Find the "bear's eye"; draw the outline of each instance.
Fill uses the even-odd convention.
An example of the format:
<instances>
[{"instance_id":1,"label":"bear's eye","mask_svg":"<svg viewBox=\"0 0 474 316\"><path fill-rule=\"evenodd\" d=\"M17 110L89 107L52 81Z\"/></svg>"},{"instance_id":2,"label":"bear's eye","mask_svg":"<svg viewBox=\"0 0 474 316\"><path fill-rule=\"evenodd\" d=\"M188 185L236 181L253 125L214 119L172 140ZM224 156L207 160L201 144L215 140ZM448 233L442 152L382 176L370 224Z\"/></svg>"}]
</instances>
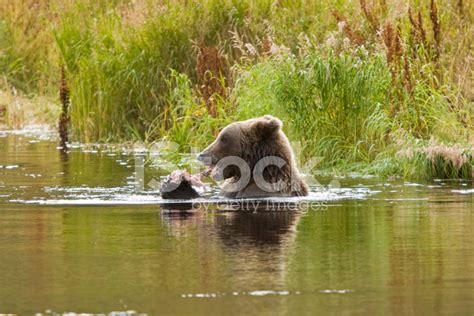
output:
<instances>
[{"instance_id":1,"label":"bear's eye","mask_svg":"<svg viewBox=\"0 0 474 316\"><path fill-rule=\"evenodd\" d=\"M227 143L228 140L227 137L222 136L220 140L222 141L220 142Z\"/></svg>"}]
</instances>

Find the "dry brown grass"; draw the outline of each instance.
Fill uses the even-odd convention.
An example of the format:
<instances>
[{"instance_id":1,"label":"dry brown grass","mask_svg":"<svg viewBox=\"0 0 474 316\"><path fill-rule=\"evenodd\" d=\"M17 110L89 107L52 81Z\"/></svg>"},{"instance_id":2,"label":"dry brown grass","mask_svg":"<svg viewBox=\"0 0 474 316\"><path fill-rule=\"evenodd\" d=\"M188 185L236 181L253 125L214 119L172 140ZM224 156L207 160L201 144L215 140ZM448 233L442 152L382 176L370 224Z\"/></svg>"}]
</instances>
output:
<instances>
[{"instance_id":1,"label":"dry brown grass","mask_svg":"<svg viewBox=\"0 0 474 316\"><path fill-rule=\"evenodd\" d=\"M408 60L408 56L405 55L404 58L404 65L403 80L405 89L406 89L410 94L411 95L413 91L413 84L411 76L409 58Z\"/></svg>"},{"instance_id":2,"label":"dry brown grass","mask_svg":"<svg viewBox=\"0 0 474 316\"><path fill-rule=\"evenodd\" d=\"M227 94L225 84L228 73L228 68L226 59L215 46L207 46L201 42L198 46L197 63L196 61L197 68L198 84L199 92L205 103L209 114L212 117L217 117L217 106L218 98L226 98Z\"/></svg>"},{"instance_id":3,"label":"dry brown grass","mask_svg":"<svg viewBox=\"0 0 474 316\"><path fill-rule=\"evenodd\" d=\"M0 90L0 106L3 110L3 118L1 123L5 125L9 128L21 128L28 125L44 125L53 126L57 121L59 115L58 110L58 105L49 98L47 97L41 97L28 98L21 95L15 90Z\"/></svg>"},{"instance_id":4,"label":"dry brown grass","mask_svg":"<svg viewBox=\"0 0 474 316\"><path fill-rule=\"evenodd\" d=\"M440 56L441 42L441 28L440 21L439 19L437 6L435 1L431 0L430 5L430 18L432 23L433 39L434 39L433 46L434 54L433 59L436 63L438 61Z\"/></svg>"},{"instance_id":5,"label":"dry brown grass","mask_svg":"<svg viewBox=\"0 0 474 316\"><path fill-rule=\"evenodd\" d=\"M462 0L458 0L457 5L458 12L460 15L464 15L464 7L463 2Z\"/></svg>"},{"instance_id":6,"label":"dry brown grass","mask_svg":"<svg viewBox=\"0 0 474 316\"><path fill-rule=\"evenodd\" d=\"M408 11L408 16L410 23L411 26L410 31L412 38L414 44L421 44L425 46L426 46L426 32L423 26L423 19L421 11L419 9L415 17L412 12L412 8L413 7L409 6Z\"/></svg>"},{"instance_id":7,"label":"dry brown grass","mask_svg":"<svg viewBox=\"0 0 474 316\"><path fill-rule=\"evenodd\" d=\"M473 162L474 152L472 148L470 149L463 148L457 144L450 146L438 143L431 139L430 144L421 148L407 148L397 152L397 157L411 159L416 157L424 162L428 172L432 178L440 178L444 179L449 178L457 178L472 179L474 176Z\"/></svg>"},{"instance_id":8,"label":"dry brown grass","mask_svg":"<svg viewBox=\"0 0 474 316\"><path fill-rule=\"evenodd\" d=\"M271 38L267 37L262 41L262 51L263 55L271 55L272 53L272 47L274 44Z\"/></svg>"},{"instance_id":9,"label":"dry brown grass","mask_svg":"<svg viewBox=\"0 0 474 316\"><path fill-rule=\"evenodd\" d=\"M66 74L63 66L61 69L61 76L59 89L59 93L60 101L62 106L62 110L59 119L58 127L58 131L60 138L60 146L64 149L66 149L68 140L68 132L69 120L70 122L68 111L69 113L69 108L70 100L69 96L70 92L67 83L66 78Z\"/></svg>"},{"instance_id":10,"label":"dry brown grass","mask_svg":"<svg viewBox=\"0 0 474 316\"><path fill-rule=\"evenodd\" d=\"M6 118L7 110L6 105L0 104L0 128L5 128L7 124Z\"/></svg>"},{"instance_id":11,"label":"dry brown grass","mask_svg":"<svg viewBox=\"0 0 474 316\"><path fill-rule=\"evenodd\" d=\"M373 10L373 8L368 6L365 0L360 0L360 5L363 13L366 19L369 23L370 24L373 31L377 33L378 32L380 28L380 24L379 20Z\"/></svg>"},{"instance_id":12,"label":"dry brown grass","mask_svg":"<svg viewBox=\"0 0 474 316\"><path fill-rule=\"evenodd\" d=\"M364 36L349 23L347 17L346 17L336 10L335 9L332 13L332 14L335 18L340 26L342 27L342 30L347 37L354 45L359 46L363 45L365 43L365 39Z\"/></svg>"},{"instance_id":13,"label":"dry brown grass","mask_svg":"<svg viewBox=\"0 0 474 316\"><path fill-rule=\"evenodd\" d=\"M407 88L409 86L411 81L407 80L410 78L410 71L407 56L404 56L404 61L403 72L401 65L402 56L404 55L401 36L399 28L395 28L391 22L387 22L383 30L382 37L386 50L386 57L392 79L392 83L394 87L398 86L399 82L404 82ZM398 110L399 102L402 98L401 93L402 92L395 88L395 100L392 96L391 105L391 115L394 116Z\"/></svg>"},{"instance_id":14,"label":"dry brown grass","mask_svg":"<svg viewBox=\"0 0 474 316\"><path fill-rule=\"evenodd\" d=\"M395 28L391 22L387 22L384 29L383 34L383 40L386 47L386 57L388 64L394 66L398 66L401 57L403 53L402 45L401 42L401 38L399 30Z\"/></svg>"}]
</instances>

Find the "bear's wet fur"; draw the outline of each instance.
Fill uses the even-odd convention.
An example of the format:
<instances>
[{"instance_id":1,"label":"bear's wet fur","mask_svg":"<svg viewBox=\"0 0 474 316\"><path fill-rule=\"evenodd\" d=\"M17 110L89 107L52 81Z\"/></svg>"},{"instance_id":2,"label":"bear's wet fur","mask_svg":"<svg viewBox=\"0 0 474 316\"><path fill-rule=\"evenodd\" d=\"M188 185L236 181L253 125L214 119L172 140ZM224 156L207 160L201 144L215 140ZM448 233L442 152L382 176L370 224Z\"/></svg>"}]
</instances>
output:
<instances>
[{"instance_id":1,"label":"bear's wet fur","mask_svg":"<svg viewBox=\"0 0 474 316\"><path fill-rule=\"evenodd\" d=\"M260 117L238 122L232 123L223 129L214 142L201 153L198 158L213 169L212 173L219 180L225 180L221 188L221 195L231 198L248 198L302 196L308 195L308 186L301 177L297 168L293 152L290 143L282 130L282 122L277 118L270 115ZM235 191L235 184L241 177L238 167L228 166L221 170L218 163L221 159L232 156L240 158L248 165L251 171L250 178L245 187ZM262 188L256 185L262 183L254 179L253 170L262 166L257 164L260 160L267 157L277 157L284 162L284 166L269 165L263 169L263 178L270 186Z\"/></svg>"}]
</instances>

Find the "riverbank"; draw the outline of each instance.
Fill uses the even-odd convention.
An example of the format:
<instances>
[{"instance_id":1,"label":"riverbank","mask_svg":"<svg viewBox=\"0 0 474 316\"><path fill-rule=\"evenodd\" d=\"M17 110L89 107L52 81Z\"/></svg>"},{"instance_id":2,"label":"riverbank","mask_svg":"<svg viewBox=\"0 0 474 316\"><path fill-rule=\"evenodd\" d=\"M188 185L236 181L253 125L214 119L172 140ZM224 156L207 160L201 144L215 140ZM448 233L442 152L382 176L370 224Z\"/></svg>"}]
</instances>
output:
<instances>
[{"instance_id":1,"label":"riverbank","mask_svg":"<svg viewBox=\"0 0 474 316\"><path fill-rule=\"evenodd\" d=\"M301 159L302 154L299 142L292 142L299 162L300 169L310 183L318 186L318 177L331 178L361 178L398 179L427 181L438 179L469 180L474 178L473 169L473 147L463 148L456 144L452 146L438 144L431 142L426 146L408 147L400 148L391 156L387 156L384 160L371 163L358 163L342 165L326 165L322 163L323 159L317 159L306 161ZM80 149L86 152L93 152L109 154L132 154L139 153L148 158L144 160L147 165L156 165L156 161L165 162L165 165L173 164L175 169L166 169L168 174L177 168L194 170L200 166L194 158L195 154L200 149L195 147L193 151L176 151L178 144L167 140L144 143L140 141L135 141L116 143L111 142L105 143L86 143L70 142L68 146L69 150ZM46 139L60 143L56 125L42 123L38 124L38 116L31 123L23 122L25 124L14 129L5 124L0 124L0 133L7 134L23 135L39 139Z\"/></svg>"},{"instance_id":2,"label":"riverbank","mask_svg":"<svg viewBox=\"0 0 474 316\"><path fill-rule=\"evenodd\" d=\"M47 125L52 129L57 125L60 109L59 105L53 97L43 96L36 96L30 97L22 96L21 92L9 89L0 89L0 130L11 129L20 129L26 126L37 125Z\"/></svg>"},{"instance_id":3,"label":"riverbank","mask_svg":"<svg viewBox=\"0 0 474 316\"><path fill-rule=\"evenodd\" d=\"M74 142L87 143L153 142L160 141L174 142L179 153L205 147L221 128L232 122L266 114L278 116L284 123L284 130L293 142L301 165L308 165L308 172L376 174L383 177L398 176L409 178L472 178L474 135L474 97L469 79L473 61L472 50L474 29L472 4L448 0L432 1L415 6L409 2L357 3L334 2L305 4L295 2L209 1L184 2L172 1L163 6L151 1L121 1L103 2L44 0L21 3L3 4L0 17L2 27L0 69L3 75L2 86L7 93L4 119L10 126L36 119L57 126L59 84L69 92L69 139Z\"/></svg>"}]
</instances>

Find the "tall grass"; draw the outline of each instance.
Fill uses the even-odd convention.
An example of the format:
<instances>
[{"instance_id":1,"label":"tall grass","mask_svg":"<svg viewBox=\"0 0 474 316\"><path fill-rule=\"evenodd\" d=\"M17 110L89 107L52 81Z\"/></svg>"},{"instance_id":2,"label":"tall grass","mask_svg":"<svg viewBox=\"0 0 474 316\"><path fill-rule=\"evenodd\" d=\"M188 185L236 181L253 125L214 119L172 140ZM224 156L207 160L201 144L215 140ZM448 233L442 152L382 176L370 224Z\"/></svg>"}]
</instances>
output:
<instances>
[{"instance_id":1,"label":"tall grass","mask_svg":"<svg viewBox=\"0 0 474 316\"><path fill-rule=\"evenodd\" d=\"M208 0L187 2L175 1L166 1L159 3L152 1L105 1L99 4L93 2L79 1L65 13L61 14L53 29L61 60L69 71L72 107L71 118L76 138L82 141L136 139L154 139L165 136L151 132L161 130L156 124L169 124L161 119L166 111L167 87L172 69L187 75L194 84L207 85L202 79L207 71L212 76L226 75L223 84L229 84L231 80L226 69L220 74L211 72L213 62L208 52L203 64L211 69L199 68L200 52L217 50L224 68L241 60L242 52L234 46L235 36L261 50L265 39L272 37L280 37L293 43L298 34L320 22L308 12L322 14L329 9L321 10L321 5L310 5L308 10L293 27L290 33L285 29L290 17L300 16L304 2L278 3L271 1L222 1ZM208 100L214 92L201 89L203 98ZM216 107L208 104L208 110ZM276 22L270 23L270 18ZM91 11L98 13L91 15Z\"/></svg>"},{"instance_id":2,"label":"tall grass","mask_svg":"<svg viewBox=\"0 0 474 316\"><path fill-rule=\"evenodd\" d=\"M30 0L18 1L0 0L0 72L2 76L0 83L0 87L5 88L9 86L28 94L50 94L55 92L55 86L60 78L55 76L59 70L58 60L55 51L54 39L51 32L50 24L54 17L54 13L49 10L49 0Z\"/></svg>"},{"instance_id":3,"label":"tall grass","mask_svg":"<svg viewBox=\"0 0 474 316\"><path fill-rule=\"evenodd\" d=\"M128 7L111 6L109 11L93 19L89 18L90 6L80 2L71 12L62 16L60 22L54 32L61 56L70 74L71 95L72 103L76 105L72 110L71 118L77 132L75 136L82 141L140 138L152 139L161 136L150 132L161 130L155 128L157 124L167 124L160 119L164 114L167 100L168 82L172 70L187 74L195 83L197 78L196 69L197 41L205 41L210 45L217 43L227 44L220 35L243 23L243 9L237 4L229 8L230 2L209 1L202 4L195 2L195 6L173 5L158 6L151 2L143 4L147 9L143 12L143 21L133 22L133 15L139 13Z\"/></svg>"},{"instance_id":4,"label":"tall grass","mask_svg":"<svg viewBox=\"0 0 474 316\"><path fill-rule=\"evenodd\" d=\"M251 116L256 114L271 113L285 118L286 128L292 139L300 140L303 145L304 156L322 156L327 164L336 164L343 161L372 161L375 154L385 146L384 136L392 127L392 122L388 116L387 106L389 102L390 75L382 57L375 56L368 58L362 51L355 56L348 54L335 55L331 52L324 55L317 51L311 51L302 58L288 56L282 60L263 62L249 69L238 82L236 96L239 106L238 112L242 116ZM254 83L259 81L260 85L255 87Z\"/></svg>"},{"instance_id":5,"label":"tall grass","mask_svg":"<svg viewBox=\"0 0 474 316\"><path fill-rule=\"evenodd\" d=\"M219 129L232 121L269 113L280 116L291 139L302 142L302 158L323 157L322 167L382 174L421 174L430 176L443 174L427 167L432 165L448 166L451 162L425 154L433 143L469 149L473 146L474 116L472 86L469 79L473 61L472 50L474 29L472 3L454 0L406 1L298 1L204 0L200 1L104 0L99 1L29 0L18 2L0 0L0 68L6 85L28 94L56 94L62 65L66 69L71 101L70 112L73 139L85 142L104 141L169 139L179 143L183 149L208 143ZM446 175L467 175L472 168L455 165ZM396 155L405 146L419 153L410 157ZM473 164L469 157L464 164Z\"/></svg>"},{"instance_id":6,"label":"tall grass","mask_svg":"<svg viewBox=\"0 0 474 316\"><path fill-rule=\"evenodd\" d=\"M132 138L144 138L157 118L163 111L166 98L166 83L171 69L184 72L194 65L183 58L192 51L192 45L188 37L189 28L176 16L177 12L159 16L144 28L128 28L122 22L121 17L114 12L108 13L93 21L85 21L94 25L83 25L76 23L78 13L89 9L79 6L70 16L63 17L62 26L54 31L60 49L61 55L70 74L71 98L72 104L77 105L72 107L71 118L76 131L76 138L86 141Z\"/></svg>"}]
</instances>

